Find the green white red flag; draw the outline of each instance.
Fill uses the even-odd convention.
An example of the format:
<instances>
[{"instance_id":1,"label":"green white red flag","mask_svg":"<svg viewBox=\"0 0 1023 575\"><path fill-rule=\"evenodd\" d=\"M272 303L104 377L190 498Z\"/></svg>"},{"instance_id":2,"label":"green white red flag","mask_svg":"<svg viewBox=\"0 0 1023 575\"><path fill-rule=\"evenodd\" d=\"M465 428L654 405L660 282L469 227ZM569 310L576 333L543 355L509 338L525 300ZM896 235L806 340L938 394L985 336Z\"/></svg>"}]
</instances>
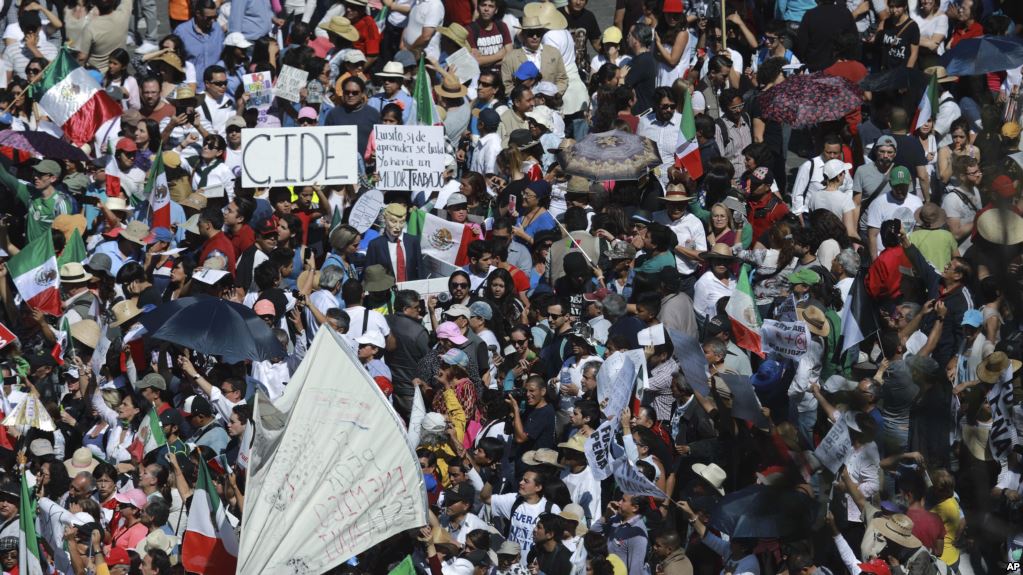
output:
<instances>
[{"instance_id":1,"label":"green white red flag","mask_svg":"<svg viewBox=\"0 0 1023 575\"><path fill-rule=\"evenodd\" d=\"M682 107L680 128L681 134L681 142L675 153L676 159L675 166L686 170L692 179L699 179L703 174L703 167L696 135L695 118L693 111L691 94L685 90L684 102Z\"/></svg>"},{"instance_id":2,"label":"green white red flag","mask_svg":"<svg viewBox=\"0 0 1023 575\"><path fill-rule=\"evenodd\" d=\"M235 573L237 565L238 541L234 528L227 519L227 512L217 493L215 485L205 462L200 458L198 480L193 494L182 544L182 563L187 572L203 575L213 575L225 573Z\"/></svg>"},{"instance_id":3,"label":"green white red flag","mask_svg":"<svg viewBox=\"0 0 1023 575\"><path fill-rule=\"evenodd\" d=\"M59 276L56 256L51 235L46 233L32 241L7 263L16 287L23 300L32 307L54 316L61 315L61 301L59 289Z\"/></svg>"},{"instance_id":4,"label":"green white red flag","mask_svg":"<svg viewBox=\"0 0 1023 575\"><path fill-rule=\"evenodd\" d=\"M731 321L733 334L737 345L764 358L762 347L760 330L762 323L752 290L749 278L749 264L744 264L740 271L735 288L731 295L725 310Z\"/></svg>"}]
</instances>

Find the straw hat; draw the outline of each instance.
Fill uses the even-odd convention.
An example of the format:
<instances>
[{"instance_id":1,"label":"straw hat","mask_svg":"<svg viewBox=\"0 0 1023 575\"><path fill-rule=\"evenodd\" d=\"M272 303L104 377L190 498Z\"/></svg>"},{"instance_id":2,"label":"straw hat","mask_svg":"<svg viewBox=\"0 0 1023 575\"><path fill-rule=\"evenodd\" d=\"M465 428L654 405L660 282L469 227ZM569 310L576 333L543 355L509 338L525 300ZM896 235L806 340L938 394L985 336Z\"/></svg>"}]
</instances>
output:
<instances>
[{"instance_id":1,"label":"straw hat","mask_svg":"<svg viewBox=\"0 0 1023 575\"><path fill-rule=\"evenodd\" d=\"M543 28L550 30L563 30L567 28L568 24L566 17L561 13L553 3L547 2L532 2L524 6L523 11L525 17L532 16L538 18L541 23Z\"/></svg>"},{"instance_id":2,"label":"straw hat","mask_svg":"<svg viewBox=\"0 0 1023 575\"><path fill-rule=\"evenodd\" d=\"M117 327L139 316L142 312L135 299L128 299L117 303L113 306L112 310L115 316L115 321L110 324L111 327Z\"/></svg>"},{"instance_id":3,"label":"straw hat","mask_svg":"<svg viewBox=\"0 0 1023 575\"><path fill-rule=\"evenodd\" d=\"M68 239L76 228L84 239L86 227L86 221L83 214L63 214L54 218L51 227L63 233L64 237Z\"/></svg>"},{"instance_id":4,"label":"straw hat","mask_svg":"<svg viewBox=\"0 0 1023 575\"><path fill-rule=\"evenodd\" d=\"M61 266L59 272L61 283L78 284L85 284L92 280L94 276L86 270L81 263L75 262L70 262Z\"/></svg>"},{"instance_id":5,"label":"straw hat","mask_svg":"<svg viewBox=\"0 0 1023 575\"><path fill-rule=\"evenodd\" d=\"M568 503L558 516L568 521L576 522L575 536L581 537L585 535L588 531L585 520L585 512L581 506L575 503Z\"/></svg>"},{"instance_id":6,"label":"straw hat","mask_svg":"<svg viewBox=\"0 0 1023 575\"><path fill-rule=\"evenodd\" d=\"M949 75L944 67L940 66L932 66L925 69L924 73L928 75L935 75L937 83L946 83L955 82L959 80L958 76Z\"/></svg>"},{"instance_id":7,"label":"straw hat","mask_svg":"<svg viewBox=\"0 0 1023 575\"><path fill-rule=\"evenodd\" d=\"M524 453L521 459L523 463L529 466L548 465L560 468L563 467L558 461L558 453L551 449L542 448L535 450L531 450Z\"/></svg>"},{"instance_id":8,"label":"straw hat","mask_svg":"<svg viewBox=\"0 0 1023 575\"><path fill-rule=\"evenodd\" d=\"M1023 242L1023 217L1012 211L993 208L984 211L975 222L978 234L984 239L992 243L1000 245L1015 245Z\"/></svg>"},{"instance_id":9,"label":"straw hat","mask_svg":"<svg viewBox=\"0 0 1023 575\"><path fill-rule=\"evenodd\" d=\"M98 323L93 320L87 319L83 319L70 325L70 333L72 338L92 349L96 348L99 342L101 333Z\"/></svg>"},{"instance_id":10,"label":"straw hat","mask_svg":"<svg viewBox=\"0 0 1023 575\"><path fill-rule=\"evenodd\" d=\"M131 221L120 233L120 237L142 246L146 245L148 237L150 233L149 227L145 224L139 221Z\"/></svg>"},{"instance_id":11,"label":"straw hat","mask_svg":"<svg viewBox=\"0 0 1023 575\"><path fill-rule=\"evenodd\" d=\"M447 38L459 46L459 47L469 49L468 36L468 32L464 26L456 22L452 22L449 26L441 26L438 30L441 35Z\"/></svg>"},{"instance_id":12,"label":"straw hat","mask_svg":"<svg viewBox=\"0 0 1023 575\"><path fill-rule=\"evenodd\" d=\"M566 449L576 451L581 453L585 453L585 444L586 438L580 433L575 433L568 441L560 443L556 446L560 449Z\"/></svg>"},{"instance_id":13,"label":"straw hat","mask_svg":"<svg viewBox=\"0 0 1023 575\"><path fill-rule=\"evenodd\" d=\"M64 461L64 465L70 478L74 478L79 473L85 471L91 473L99 463L93 456L91 450L87 447L80 447L74 451L72 457Z\"/></svg>"},{"instance_id":14,"label":"straw hat","mask_svg":"<svg viewBox=\"0 0 1023 575\"><path fill-rule=\"evenodd\" d=\"M451 74L444 74L442 83L434 88L437 95L443 98L461 98L466 96L467 90L465 86L459 81L457 77Z\"/></svg>"},{"instance_id":15,"label":"straw hat","mask_svg":"<svg viewBox=\"0 0 1023 575\"><path fill-rule=\"evenodd\" d=\"M946 215L944 210L938 205L932 202L927 202L917 209L915 216L917 222L922 229L933 230L942 229L946 223Z\"/></svg>"},{"instance_id":16,"label":"straw hat","mask_svg":"<svg viewBox=\"0 0 1023 575\"><path fill-rule=\"evenodd\" d=\"M155 61L162 62L182 73L184 73L185 69L181 59L178 55L172 52L167 52L153 59Z\"/></svg>"},{"instance_id":17,"label":"straw hat","mask_svg":"<svg viewBox=\"0 0 1023 575\"><path fill-rule=\"evenodd\" d=\"M993 384L998 382L1004 372L1011 366L1013 372L1018 371L1023 363L1018 360L1010 360L1006 353L1001 351L996 351L983 359L981 364L976 369L978 379L984 383Z\"/></svg>"},{"instance_id":18,"label":"straw hat","mask_svg":"<svg viewBox=\"0 0 1023 575\"><path fill-rule=\"evenodd\" d=\"M197 210L202 210L207 206L208 200L202 193L193 192L181 201L179 205L183 208L187 208Z\"/></svg>"},{"instance_id":19,"label":"straw hat","mask_svg":"<svg viewBox=\"0 0 1023 575\"><path fill-rule=\"evenodd\" d=\"M715 243L709 251L703 252L700 254L700 258L706 260L722 260L733 261L736 259L733 255L731 247L729 245L722 243Z\"/></svg>"},{"instance_id":20,"label":"straw hat","mask_svg":"<svg viewBox=\"0 0 1023 575\"><path fill-rule=\"evenodd\" d=\"M404 79L404 69L401 63L396 61L392 61L386 63L381 71L376 74L377 77L384 78L393 78Z\"/></svg>"},{"instance_id":21,"label":"straw hat","mask_svg":"<svg viewBox=\"0 0 1023 575\"><path fill-rule=\"evenodd\" d=\"M104 206L110 211L128 211L128 205L125 199L121 197L107 197L104 202Z\"/></svg>"},{"instance_id":22,"label":"straw hat","mask_svg":"<svg viewBox=\"0 0 1023 575\"><path fill-rule=\"evenodd\" d=\"M665 194L660 200L666 202L689 202L696 199L687 195L685 187L680 184L669 184L666 189Z\"/></svg>"},{"instance_id":23,"label":"straw hat","mask_svg":"<svg viewBox=\"0 0 1023 575\"><path fill-rule=\"evenodd\" d=\"M695 474L703 479L722 495L724 495L723 483L727 477L727 473L719 466L715 463L707 464L698 463L692 465L692 469Z\"/></svg>"},{"instance_id":24,"label":"straw hat","mask_svg":"<svg viewBox=\"0 0 1023 575\"><path fill-rule=\"evenodd\" d=\"M579 176L572 176L569 180L567 186L567 193L588 194L590 191L591 183L589 179Z\"/></svg>"},{"instance_id":25,"label":"straw hat","mask_svg":"<svg viewBox=\"0 0 1023 575\"><path fill-rule=\"evenodd\" d=\"M912 534L914 523L908 516L900 513L887 517L881 517L871 521L871 526L875 531L883 536L890 541L908 549L915 549L922 546L921 541Z\"/></svg>"},{"instance_id":26,"label":"straw hat","mask_svg":"<svg viewBox=\"0 0 1023 575\"><path fill-rule=\"evenodd\" d=\"M830 332L830 324L827 319L825 313L815 306L811 305L810 306L800 307L796 307L796 314L798 319L806 323L811 333L823 337L827 337Z\"/></svg>"},{"instance_id":27,"label":"straw hat","mask_svg":"<svg viewBox=\"0 0 1023 575\"><path fill-rule=\"evenodd\" d=\"M172 95L166 99L170 101L177 101L194 100L196 95L194 90L187 85L183 84L178 86Z\"/></svg>"},{"instance_id":28,"label":"straw hat","mask_svg":"<svg viewBox=\"0 0 1023 575\"><path fill-rule=\"evenodd\" d=\"M360 36L358 31L351 23L348 19L342 16L333 16L328 23L321 23L318 27L328 32L336 34L341 37L352 42L358 41Z\"/></svg>"},{"instance_id":29,"label":"straw hat","mask_svg":"<svg viewBox=\"0 0 1023 575\"><path fill-rule=\"evenodd\" d=\"M520 28L522 30L546 30L546 28L538 17L526 15L522 18Z\"/></svg>"}]
</instances>

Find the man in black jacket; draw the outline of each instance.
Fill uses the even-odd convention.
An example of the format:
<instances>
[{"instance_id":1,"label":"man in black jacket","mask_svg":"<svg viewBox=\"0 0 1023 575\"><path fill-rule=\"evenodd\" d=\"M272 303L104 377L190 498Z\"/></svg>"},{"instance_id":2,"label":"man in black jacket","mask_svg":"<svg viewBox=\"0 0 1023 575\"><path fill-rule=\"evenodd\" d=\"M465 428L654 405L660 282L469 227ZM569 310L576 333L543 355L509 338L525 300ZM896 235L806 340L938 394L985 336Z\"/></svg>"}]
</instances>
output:
<instances>
[{"instance_id":1,"label":"man in black jacket","mask_svg":"<svg viewBox=\"0 0 1023 575\"><path fill-rule=\"evenodd\" d=\"M413 400L415 387L412 381L415 376L418 365L429 352L429 335L422 323L419 293L412 290L398 290L394 296L394 305L395 313L388 315L386 319L394 341L393 350L391 344L385 355L386 361L392 372L393 402L396 409L404 419L409 417Z\"/></svg>"},{"instance_id":2,"label":"man in black jacket","mask_svg":"<svg viewBox=\"0 0 1023 575\"><path fill-rule=\"evenodd\" d=\"M798 31L798 55L811 71L821 71L835 62L834 40L845 33L857 33L854 19L844 2L840 5L834 0L817 0L818 6L807 11L804 15Z\"/></svg>"}]
</instances>

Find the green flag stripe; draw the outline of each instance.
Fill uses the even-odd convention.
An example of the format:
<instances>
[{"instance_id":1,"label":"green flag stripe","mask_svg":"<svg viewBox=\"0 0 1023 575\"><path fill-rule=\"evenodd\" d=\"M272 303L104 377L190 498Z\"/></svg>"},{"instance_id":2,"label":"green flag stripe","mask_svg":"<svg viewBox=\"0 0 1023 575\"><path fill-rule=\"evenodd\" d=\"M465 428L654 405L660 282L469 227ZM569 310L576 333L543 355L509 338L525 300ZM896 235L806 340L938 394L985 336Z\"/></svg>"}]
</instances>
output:
<instances>
[{"instance_id":1,"label":"green flag stripe","mask_svg":"<svg viewBox=\"0 0 1023 575\"><path fill-rule=\"evenodd\" d=\"M36 502L32 497L29 489L26 475L23 471L21 479L21 483L19 509L19 527L25 538L26 549L38 559L40 555L37 533L35 529L36 519Z\"/></svg>"},{"instance_id":2,"label":"green flag stripe","mask_svg":"<svg viewBox=\"0 0 1023 575\"><path fill-rule=\"evenodd\" d=\"M38 101L49 90L55 85L60 82L73 70L80 67L75 59L68 51L65 47L61 47L57 56L44 70L42 76L38 81L27 88L27 96L33 100Z\"/></svg>"}]
</instances>

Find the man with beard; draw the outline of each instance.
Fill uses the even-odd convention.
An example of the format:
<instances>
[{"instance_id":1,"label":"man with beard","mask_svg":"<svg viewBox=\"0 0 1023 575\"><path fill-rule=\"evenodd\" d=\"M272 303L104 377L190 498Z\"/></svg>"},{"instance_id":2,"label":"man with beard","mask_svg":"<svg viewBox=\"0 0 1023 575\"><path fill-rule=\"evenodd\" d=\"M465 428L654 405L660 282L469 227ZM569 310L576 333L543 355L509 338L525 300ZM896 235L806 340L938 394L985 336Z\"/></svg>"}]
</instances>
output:
<instances>
[{"instance_id":1,"label":"man with beard","mask_svg":"<svg viewBox=\"0 0 1023 575\"><path fill-rule=\"evenodd\" d=\"M887 194L882 195L871 203L867 212L867 220L868 236L871 256L875 256L879 254L878 236L881 225L885 220L898 219L904 222L912 220L917 209L922 208L922 201L915 195L911 195L909 191L912 181L909 170L903 166L895 166L891 171L889 177L890 188Z\"/></svg>"},{"instance_id":2,"label":"man with beard","mask_svg":"<svg viewBox=\"0 0 1023 575\"><path fill-rule=\"evenodd\" d=\"M860 220L858 226L861 239L867 238L867 211L872 202L890 191L889 176L898 147L895 138L889 135L882 135L875 142L873 149L874 162L863 165L857 169L853 178L853 190L854 198L858 196L860 200Z\"/></svg>"}]
</instances>

